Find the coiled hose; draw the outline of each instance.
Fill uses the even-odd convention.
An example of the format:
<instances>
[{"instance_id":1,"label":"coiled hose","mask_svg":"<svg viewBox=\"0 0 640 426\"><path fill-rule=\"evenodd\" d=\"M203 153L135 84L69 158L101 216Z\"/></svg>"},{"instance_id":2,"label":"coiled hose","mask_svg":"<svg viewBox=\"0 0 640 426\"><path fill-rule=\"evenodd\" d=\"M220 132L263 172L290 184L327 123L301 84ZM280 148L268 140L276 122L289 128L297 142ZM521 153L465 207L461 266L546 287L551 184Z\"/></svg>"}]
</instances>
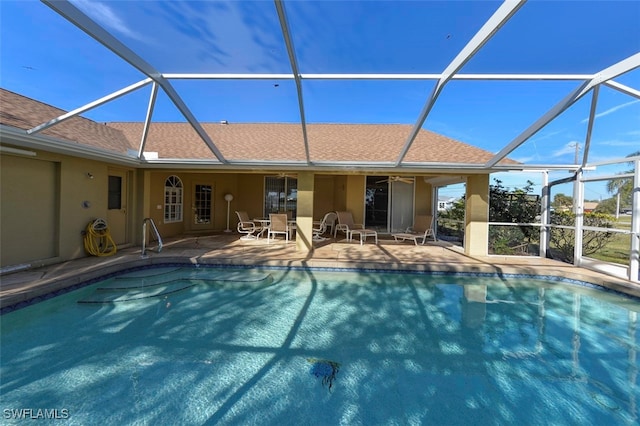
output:
<instances>
[{"instance_id":1,"label":"coiled hose","mask_svg":"<svg viewBox=\"0 0 640 426\"><path fill-rule=\"evenodd\" d=\"M116 245L112 238L105 220L103 219L95 219L87 225L84 235L84 247L86 252L91 255L98 256L107 256L114 255L117 249Z\"/></svg>"}]
</instances>

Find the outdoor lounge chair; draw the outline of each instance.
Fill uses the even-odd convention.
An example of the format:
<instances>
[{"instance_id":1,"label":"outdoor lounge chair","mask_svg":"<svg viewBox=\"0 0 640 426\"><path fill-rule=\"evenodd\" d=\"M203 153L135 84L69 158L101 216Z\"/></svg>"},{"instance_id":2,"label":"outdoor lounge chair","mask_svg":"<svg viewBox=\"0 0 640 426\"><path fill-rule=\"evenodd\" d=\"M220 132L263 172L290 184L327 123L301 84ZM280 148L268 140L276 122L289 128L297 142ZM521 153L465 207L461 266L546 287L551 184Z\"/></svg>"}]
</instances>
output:
<instances>
[{"instance_id":1,"label":"outdoor lounge chair","mask_svg":"<svg viewBox=\"0 0 640 426\"><path fill-rule=\"evenodd\" d=\"M378 242L377 230L367 229L361 224L355 224L351 212L343 211L341 212L336 212L338 223L334 230L334 237L336 236L338 231L344 232L348 241L351 241L353 234L360 235L360 244L362 245L368 236L374 236L376 245Z\"/></svg>"},{"instance_id":2,"label":"outdoor lounge chair","mask_svg":"<svg viewBox=\"0 0 640 426\"><path fill-rule=\"evenodd\" d=\"M290 232L287 214L269 214L270 222L268 229L267 240L269 244L273 235L274 240L276 234L285 234L285 240L288 244Z\"/></svg>"},{"instance_id":3,"label":"outdoor lounge chair","mask_svg":"<svg viewBox=\"0 0 640 426\"><path fill-rule=\"evenodd\" d=\"M418 239L422 238L421 244L424 245L428 236L432 236L435 242L436 238L432 226L433 216L427 215L416 215L414 219L414 223L413 227L409 228L403 233L393 233L392 235L396 241L401 241L410 240L414 241L415 245L418 245Z\"/></svg>"},{"instance_id":4,"label":"outdoor lounge chair","mask_svg":"<svg viewBox=\"0 0 640 426\"><path fill-rule=\"evenodd\" d=\"M237 227L238 232L245 235L240 238L243 240L252 240L257 238L257 233L262 232L262 227L249 219L249 217L246 211L236 211L239 221Z\"/></svg>"}]
</instances>

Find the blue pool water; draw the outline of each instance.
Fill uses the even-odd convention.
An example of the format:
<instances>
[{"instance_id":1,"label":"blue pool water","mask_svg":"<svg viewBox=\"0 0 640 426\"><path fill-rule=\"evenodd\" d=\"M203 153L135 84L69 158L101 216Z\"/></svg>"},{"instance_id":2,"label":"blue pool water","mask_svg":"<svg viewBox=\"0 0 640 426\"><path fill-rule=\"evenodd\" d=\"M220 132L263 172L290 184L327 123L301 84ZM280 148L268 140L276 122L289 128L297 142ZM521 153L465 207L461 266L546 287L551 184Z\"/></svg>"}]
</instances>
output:
<instances>
[{"instance_id":1,"label":"blue pool water","mask_svg":"<svg viewBox=\"0 0 640 426\"><path fill-rule=\"evenodd\" d=\"M357 272L281 269L183 268L170 266L129 272L1 316L0 423L24 424L14 417L60 417L36 424L175 424L410 425L425 424L626 425L638 422L638 301L584 287L529 278Z\"/></svg>"}]
</instances>

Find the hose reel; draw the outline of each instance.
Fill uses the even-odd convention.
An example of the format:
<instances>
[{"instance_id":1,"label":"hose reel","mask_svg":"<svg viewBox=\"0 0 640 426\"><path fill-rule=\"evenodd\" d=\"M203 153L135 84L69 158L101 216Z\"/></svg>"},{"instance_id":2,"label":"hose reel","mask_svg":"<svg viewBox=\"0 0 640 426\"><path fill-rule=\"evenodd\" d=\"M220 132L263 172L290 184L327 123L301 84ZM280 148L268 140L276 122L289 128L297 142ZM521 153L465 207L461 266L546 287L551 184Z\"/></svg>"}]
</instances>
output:
<instances>
[{"instance_id":1,"label":"hose reel","mask_svg":"<svg viewBox=\"0 0 640 426\"><path fill-rule=\"evenodd\" d=\"M98 256L108 256L116 254L117 249L116 245L111 236L107 222L103 219L99 218L89 222L84 233L84 247L86 252L91 255Z\"/></svg>"}]
</instances>

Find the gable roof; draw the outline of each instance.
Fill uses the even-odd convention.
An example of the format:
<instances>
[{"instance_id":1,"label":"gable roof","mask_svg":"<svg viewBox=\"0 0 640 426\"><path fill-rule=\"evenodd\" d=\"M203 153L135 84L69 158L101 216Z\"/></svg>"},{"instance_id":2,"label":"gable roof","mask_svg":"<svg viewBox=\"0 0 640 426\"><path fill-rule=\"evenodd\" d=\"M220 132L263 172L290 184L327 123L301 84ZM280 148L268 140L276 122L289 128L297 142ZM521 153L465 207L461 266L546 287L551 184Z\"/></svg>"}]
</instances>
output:
<instances>
[{"instance_id":1,"label":"gable roof","mask_svg":"<svg viewBox=\"0 0 640 426\"><path fill-rule=\"evenodd\" d=\"M396 160L413 126L402 124L307 124L310 159L313 164L332 163L392 163ZM203 128L225 158L232 163L252 162L257 163L306 163L302 129L299 124L279 123L202 123ZM101 123L77 116L43 130L41 134L65 141L111 151L125 156L138 151L142 137L144 126L143 122L123 122ZM186 160L201 160L219 163L215 156L188 122L151 122L145 146L145 153L156 152L159 159ZM436 164L463 164L483 165L493 157L492 153L427 130L421 130L407 153L404 161L409 163ZM65 111L0 88L0 124L26 131L62 115ZM504 159L503 164L519 164L511 160Z\"/></svg>"}]
</instances>

